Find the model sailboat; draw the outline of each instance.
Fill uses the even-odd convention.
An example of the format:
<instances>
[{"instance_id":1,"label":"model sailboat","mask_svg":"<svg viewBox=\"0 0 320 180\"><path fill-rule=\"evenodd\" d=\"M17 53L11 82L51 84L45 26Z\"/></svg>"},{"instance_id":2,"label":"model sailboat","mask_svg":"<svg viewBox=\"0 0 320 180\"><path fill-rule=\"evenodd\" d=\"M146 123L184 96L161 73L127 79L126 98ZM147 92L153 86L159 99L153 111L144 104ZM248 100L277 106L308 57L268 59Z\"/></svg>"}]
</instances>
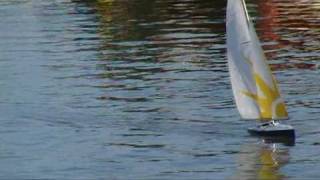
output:
<instances>
[{"instance_id":1,"label":"model sailboat","mask_svg":"<svg viewBox=\"0 0 320 180\"><path fill-rule=\"evenodd\" d=\"M228 0L227 11L227 19L226 23L227 31L227 49L228 63L234 97L239 113L243 119L254 119L262 121L264 123L254 128L248 128L250 133L265 135L289 134L294 135L294 129L288 125L280 124L277 120L287 119L288 115L285 104L280 95L275 78L274 78L268 65L262 48L252 23L248 14L244 0Z\"/></svg>"}]
</instances>

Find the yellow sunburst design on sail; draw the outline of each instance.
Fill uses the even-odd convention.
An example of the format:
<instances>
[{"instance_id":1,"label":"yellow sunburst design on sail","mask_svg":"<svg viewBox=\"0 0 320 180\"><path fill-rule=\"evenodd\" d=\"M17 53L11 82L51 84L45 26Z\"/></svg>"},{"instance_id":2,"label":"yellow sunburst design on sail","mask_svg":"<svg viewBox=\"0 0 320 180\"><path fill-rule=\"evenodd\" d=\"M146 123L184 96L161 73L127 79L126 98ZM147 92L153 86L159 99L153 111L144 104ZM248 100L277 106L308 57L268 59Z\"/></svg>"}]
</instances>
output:
<instances>
[{"instance_id":1,"label":"yellow sunburst design on sail","mask_svg":"<svg viewBox=\"0 0 320 180\"><path fill-rule=\"evenodd\" d=\"M254 77L256 84L257 87L263 92L263 96L259 96L256 94L249 92L241 92L244 94L253 99L258 103L260 110L260 115L262 119L282 118L286 118L288 114L286 110L285 104L281 101L282 102L277 102L280 98L279 90L278 89L276 85L275 79L272 77L273 83L273 87L269 87L267 83L263 80L259 74L255 73L254 72ZM278 104L273 104L276 103Z\"/></svg>"}]
</instances>

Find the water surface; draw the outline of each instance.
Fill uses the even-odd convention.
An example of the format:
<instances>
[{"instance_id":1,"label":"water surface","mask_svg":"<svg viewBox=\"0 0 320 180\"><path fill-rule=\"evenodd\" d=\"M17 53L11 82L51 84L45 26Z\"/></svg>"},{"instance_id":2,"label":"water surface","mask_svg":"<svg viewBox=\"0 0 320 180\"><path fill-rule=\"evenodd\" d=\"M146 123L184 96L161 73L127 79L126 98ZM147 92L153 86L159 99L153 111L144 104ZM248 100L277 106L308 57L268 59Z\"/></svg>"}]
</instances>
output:
<instances>
[{"instance_id":1,"label":"water surface","mask_svg":"<svg viewBox=\"0 0 320 180\"><path fill-rule=\"evenodd\" d=\"M282 144L269 144L248 135L245 129L254 122L240 120L233 101L226 63L225 24L226 0L86 0L0 0L0 141L0 178L5 179L47 178L60 179L230 179L288 179L319 178L320 162L319 152L320 78L318 69L320 52L320 2L315 0L270 0L248 1L248 10L254 21L259 35L288 107L290 122L297 130L296 146L286 146Z\"/></svg>"}]
</instances>

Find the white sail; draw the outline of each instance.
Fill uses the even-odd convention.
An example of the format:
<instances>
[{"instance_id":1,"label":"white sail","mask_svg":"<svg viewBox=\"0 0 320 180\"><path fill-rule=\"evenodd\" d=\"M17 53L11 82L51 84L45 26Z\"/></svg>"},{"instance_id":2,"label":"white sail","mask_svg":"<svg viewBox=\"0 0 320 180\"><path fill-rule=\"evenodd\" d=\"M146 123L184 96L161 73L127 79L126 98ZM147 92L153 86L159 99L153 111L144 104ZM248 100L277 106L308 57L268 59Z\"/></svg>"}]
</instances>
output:
<instances>
[{"instance_id":1,"label":"white sail","mask_svg":"<svg viewBox=\"0 0 320 180\"><path fill-rule=\"evenodd\" d=\"M285 105L281 97L275 80L266 61L266 58L262 49L258 38L248 15L245 4L243 0L228 0L227 13L227 47L228 51L227 55L232 87L237 107L242 118L247 119L284 119L288 117Z\"/></svg>"}]
</instances>

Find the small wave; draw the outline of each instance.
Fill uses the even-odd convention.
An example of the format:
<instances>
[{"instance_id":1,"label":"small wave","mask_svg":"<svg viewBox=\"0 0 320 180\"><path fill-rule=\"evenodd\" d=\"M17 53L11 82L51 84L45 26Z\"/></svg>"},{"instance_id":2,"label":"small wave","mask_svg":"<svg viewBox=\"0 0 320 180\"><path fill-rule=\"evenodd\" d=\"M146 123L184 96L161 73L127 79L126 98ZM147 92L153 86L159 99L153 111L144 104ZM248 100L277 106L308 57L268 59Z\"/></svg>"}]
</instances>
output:
<instances>
[{"instance_id":1,"label":"small wave","mask_svg":"<svg viewBox=\"0 0 320 180\"><path fill-rule=\"evenodd\" d=\"M162 144L138 144L122 143L110 143L107 145L116 146L123 146L137 148L162 148L166 146Z\"/></svg>"}]
</instances>

